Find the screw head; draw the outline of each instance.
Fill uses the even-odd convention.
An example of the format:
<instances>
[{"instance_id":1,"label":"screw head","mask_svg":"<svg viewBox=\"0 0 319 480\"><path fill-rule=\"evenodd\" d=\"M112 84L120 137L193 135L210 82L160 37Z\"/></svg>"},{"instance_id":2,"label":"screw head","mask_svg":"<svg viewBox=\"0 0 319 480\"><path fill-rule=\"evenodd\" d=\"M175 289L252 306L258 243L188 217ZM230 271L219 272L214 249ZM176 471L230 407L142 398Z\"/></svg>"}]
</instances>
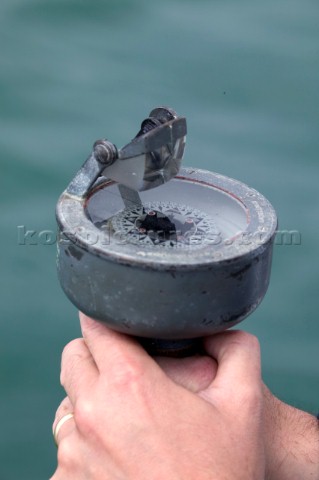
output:
<instances>
[{"instance_id":1,"label":"screw head","mask_svg":"<svg viewBox=\"0 0 319 480\"><path fill-rule=\"evenodd\" d=\"M105 139L100 139L95 142L93 146L93 152L94 156L98 162L103 164L106 165L111 165L116 159L118 155L117 149L115 145Z\"/></svg>"}]
</instances>

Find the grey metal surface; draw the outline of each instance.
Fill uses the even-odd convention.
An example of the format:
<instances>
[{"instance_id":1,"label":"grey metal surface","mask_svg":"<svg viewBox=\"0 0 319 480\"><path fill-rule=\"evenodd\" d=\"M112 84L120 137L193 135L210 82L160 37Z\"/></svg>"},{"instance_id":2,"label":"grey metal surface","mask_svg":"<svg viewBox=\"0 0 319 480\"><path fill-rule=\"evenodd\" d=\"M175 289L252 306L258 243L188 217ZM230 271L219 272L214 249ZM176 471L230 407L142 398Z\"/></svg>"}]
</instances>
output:
<instances>
[{"instance_id":1,"label":"grey metal surface","mask_svg":"<svg viewBox=\"0 0 319 480\"><path fill-rule=\"evenodd\" d=\"M61 284L67 296L80 310L96 319L103 321L116 330L139 336L166 339L179 339L199 337L218 332L234 325L243 319L257 307L266 292L269 280L271 257L271 244L255 257L237 259L224 265L220 264L213 265L205 270L150 270L135 266L129 267L107 259L103 259L77 246L60 244L58 271Z\"/></svg>"}]
</instances>

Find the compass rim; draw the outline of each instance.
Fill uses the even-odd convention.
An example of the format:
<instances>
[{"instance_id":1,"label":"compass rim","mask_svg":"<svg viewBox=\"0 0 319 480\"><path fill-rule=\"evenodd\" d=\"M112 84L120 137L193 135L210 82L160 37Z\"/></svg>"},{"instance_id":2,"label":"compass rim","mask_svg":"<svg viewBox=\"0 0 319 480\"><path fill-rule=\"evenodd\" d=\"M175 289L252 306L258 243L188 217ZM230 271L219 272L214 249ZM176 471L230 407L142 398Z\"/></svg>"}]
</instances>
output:
<instances>
[{"instance_id":1,"label":"compass rim","mask_svg":"<svg viewBox=\"0 0 319 480\"><path fill-rule=\"evenodd\" d=\"M246 211L247 217L247 227L244 233L246 236L256 234L259 228L263 228L265 232L256 239L252 238L249 244L240 243L241 238L232 238L229 245L216 246L208 245L201 247L169 250L161 247L140 248L131 242L124 245L103 245L100 241L92 245L84 237L84 233L98 234L99 230L88 217L86 211L86 206L96 191L116 183L107 179L99 180L91 190L84 200L64 192L61 196L57 206L57 218L61 234L72 243L94 255L117 263L155 270L197 270L220 266L234 262L240 259L256 257L273 243L277 227L277 219L275 211L270 202L260 193L242 182L220 174L206 170L184 167L175 178L180 181L186 181L222 191L241 204Z\"/></svg>"}]
</instances>

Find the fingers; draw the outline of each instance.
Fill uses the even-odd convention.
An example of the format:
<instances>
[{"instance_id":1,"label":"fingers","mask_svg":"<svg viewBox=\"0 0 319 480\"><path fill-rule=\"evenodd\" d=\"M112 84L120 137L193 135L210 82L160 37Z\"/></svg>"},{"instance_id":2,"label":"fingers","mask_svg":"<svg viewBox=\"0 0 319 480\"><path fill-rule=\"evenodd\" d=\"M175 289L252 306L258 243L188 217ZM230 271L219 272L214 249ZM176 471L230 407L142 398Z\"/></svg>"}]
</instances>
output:
<instances>
[{"instance_id":1,"label":"fingers","mask_svg":"<svg viewBox=\"0 0 319 480\"><path fill-rule=\"evenodd\" d=\"M217 362L212 358L208 356L192 356L194 357L181 358L155 357L155 360L168 377L177 384L195 393L197 393L207 388L215 378L217 370Z\"/></svg>"},{"instance_id":2,"label":"fingers","mask_svg":"<svg viewBox=\"0 0 319 480\"><path fill-rule=\"evenodd\" d=\"M65 390L71 402L74 406L80 394L84 394L90 391L98 376L98 370L92 356L83 339L76 339L69 343L64 349L62 354L61 369L61 383Z\"/></svg>"},{"instance_id":3,"label":"fingers","mask_svg":"<svg viewBox=\"0 0 319 480\"><path fill-rule=\"evenodd\" d=\"M72 415L73 411L73 407L70 400L67 396L61 403L56 412L55 418L52 426L52 430L54 438L57 446L60 443L62 439L69 435L75 428L75 423Z\"/></svg>"},{"instance_id":4,"label":"fingers","mask_svg":"<svg viewBox=\"0 0 319 480\"><path fill-rule=\"evenodd\" d=\"M216 378L207 390L218 389L228 391L230 395L230 402L240 397L236 394L240 391L257 388L261 388L260 348L257 338L243 331L228 331L206 338L204 341L205 348L208 354L215 358L218 364L218 368Z\"/></svg>"},{"instance_id":5,"label":"fingers","mask_svg":"<svg viewBox=\"0 0 319 480\"><path fill-rule=\"evenodd\" d=\"M146 368L151 359L144 349L132 337L113 331L101 323L88 317L80 312L80 322L84 340L93 357L99 371L107 371L110 376L119 372L124 364L134 366L139 366L142 368Z\"/></svg>"}]
</instances>

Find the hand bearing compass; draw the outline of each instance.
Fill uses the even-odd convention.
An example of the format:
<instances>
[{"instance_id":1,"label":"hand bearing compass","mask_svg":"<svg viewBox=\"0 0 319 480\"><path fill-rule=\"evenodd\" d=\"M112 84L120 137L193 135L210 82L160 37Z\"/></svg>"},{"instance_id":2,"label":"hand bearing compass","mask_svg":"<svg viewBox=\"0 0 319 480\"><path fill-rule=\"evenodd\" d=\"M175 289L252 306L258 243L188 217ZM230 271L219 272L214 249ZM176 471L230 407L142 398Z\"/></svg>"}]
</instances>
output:
<instances>
[{"instance_id":1,"label":"hand bearing compass","mask_svg":"<svg viewBox=\"0 0 319 480\"><path fill-rule=\"evenodd\" d=\"M57 206L57 219L59 227L58 258L58 274L63 289L68 297L81 311L116 330L139 337L149 351L156 354L187 355L196 349L197 340L201 337L225 330L244 319L258 306L265 294L269 283L273 243L277 225L275 210L265 197L255 190L236 180L213 172L191 168L181 168L186 136L186 118L178 116L171 108L160 107L152 110L148 118L144 120L136 137L120 150L108 140L96 140L91 154L59 199Z\"/></svg>"}]
</instances>

